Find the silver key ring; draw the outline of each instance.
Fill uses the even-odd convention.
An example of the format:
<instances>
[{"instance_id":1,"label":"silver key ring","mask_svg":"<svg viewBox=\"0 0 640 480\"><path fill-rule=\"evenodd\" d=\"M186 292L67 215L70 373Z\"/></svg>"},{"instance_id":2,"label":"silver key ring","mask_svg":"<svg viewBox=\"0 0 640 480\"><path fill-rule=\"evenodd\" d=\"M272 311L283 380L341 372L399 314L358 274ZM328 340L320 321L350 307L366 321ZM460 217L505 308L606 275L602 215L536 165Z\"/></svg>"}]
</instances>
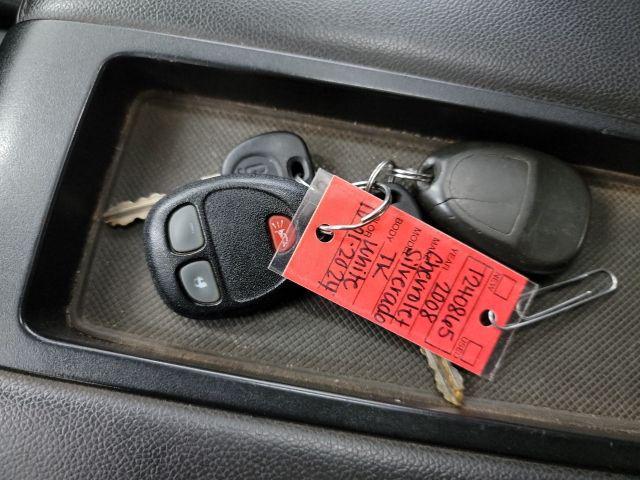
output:
<instances>
[{"instance_id":1,"label":"silver key ring","mask_svg":"<svg viewBox=\"0 0 640 480\"><path fill-rule=\"evenodd\" d=\"M367 181L354 182L353 185L363 189L370 193L373 188L377 188L379 191L384 193L384 198L381 205L368 214L362 217L359 223L344 225L321 225L317 228L324 233L331 233L334 231L356 229L364 226L382 216L391 204L393 200L391 190L388 186L383 183L377 183L377 178L386 171L388 175L388 182L393 182L395 178L407 179L418 182L421 181L430 183L433 179L433 172L428 172L422 173L415 170L397 168L393 161L386 160L378 164L373 170Z\"/></svg>"},{"instance_id":2,"label":"silver key ring","mask_svg":"<svg viewBox=\"0 0 640 480\"><path fill-rule=\"evenodd\" d=\"M350 230L359 228L365 226L383 215L388 208L392 203L392 194L391 190L387 185L378 183L373 183L373 188L377 188L380 192L384 193L384 198L382 203L375 209L361 218L359 223L340 225L321 225L317 228L324 233L330 233L341 230ZM352 183L357 187L366 189L368 185L368 181L361 181Z\"/></svg>"},{"instance_id":3,"label":"silver key ring","mask_svg":"<svg viewBox=\"0 0 640 480\"><path fill-rule=\"evenodd\" d=\"M387 171L388 178L387 181L391 183L395 179L405 179L417 182L423 182L430 183L433 181L434 177L433 171L422 172L412 169L397 168L393 161L387 160L379 163L373 170L366 184L365 190L369 192L380 175Z\"/></svg>"},{"instance_id":4,"label":"silver key ring","mask_svg":"<svg viewBox=\"0 0 640 480\"><path fill-rule=\"evenodd\" d=\"M434 175L433 171L422 172L412 169L408 169L396 168L394 167L391 171L391 175L395 178L411 180L413 181L430 183L434 180Z\"/></svg>"},{"instance_id":5,"label":"silver key ring","mask_svg":"<svg viewBox=\"0 0 640 480\"><path fill-rule=\"evenodd\" d=\"M365 191L370 193L373 186L376 182L377 179L384 170L389 170L389 174L395 168L395 164L391 161L387 160L379 163L372 171L369 178L366 182L364 189ZM389 180L392 180L391 175L389 175Z\"/></svg>"}]
</instances>

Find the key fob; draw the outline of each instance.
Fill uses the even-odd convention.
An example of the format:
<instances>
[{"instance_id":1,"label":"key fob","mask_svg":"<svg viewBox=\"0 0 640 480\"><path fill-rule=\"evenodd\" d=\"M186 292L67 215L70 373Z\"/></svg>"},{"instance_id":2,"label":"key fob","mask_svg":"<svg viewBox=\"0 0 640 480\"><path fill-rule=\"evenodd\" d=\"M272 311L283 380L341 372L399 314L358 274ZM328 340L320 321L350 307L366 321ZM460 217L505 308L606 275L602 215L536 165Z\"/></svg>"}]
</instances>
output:
<instances>
[{"instance_id":1,"label":"key fob","mask_svg":"<svg viewBox=\"0 0 640 480\"><path fill-rule=\"evenodd\" d=\"M289 132L270 132L253 137L245 141L233 149L224 161L222 167L222 174L226 175L235 173L246 174L258 174L294 178L299 177L307 183L311 182L315 172L306 144L299 136Z\"/></svg>"},{"instance_id":2,"label":"key fob","mask_svg":"<svg viewBox=\"0 0 640 480\"><path fill-rule=\"evenodd\" d=\"M393 183L384 183L390 188L392 196L392 204L399 209L417 218L421 218L421 209L417 202L408 190L399 184Z\"/></svg>"},{"instance_id":3,"label":"key fob","mask_svg":"<svg viewBox=\"0 0 640 480\"><path fill-rule=\"evenodd\" d=\"M284 278L269 270L268 266L276 248L284 237L293 216L308 188L291 179L260 175L229 175L216 177L186 185L163 198L151 210L143 228L147 260L155 286L168 306L178 313L191 318L204 318L215 317L262 302L284 284ZM288 239L282 246L292 245L295 239Z\"/></svg>"},{"instance_id":4,"label":"key fob","mask_svg":"<svg viewBox=\"0 0 640 480\"><path fill-rule=\"evenodd\" d=\"M533 150L504 144L471 142L453 144L434 153L421 166L422 171L433 170L435 180L429 185L420 185L416 195L427 219L446 232L475 247L492 257L520 271L536 274L548 274L559 270L576 256L584 240L590 215L590 193L584 181L573 168L553 157Z\"/></svg>"}]
</instances>

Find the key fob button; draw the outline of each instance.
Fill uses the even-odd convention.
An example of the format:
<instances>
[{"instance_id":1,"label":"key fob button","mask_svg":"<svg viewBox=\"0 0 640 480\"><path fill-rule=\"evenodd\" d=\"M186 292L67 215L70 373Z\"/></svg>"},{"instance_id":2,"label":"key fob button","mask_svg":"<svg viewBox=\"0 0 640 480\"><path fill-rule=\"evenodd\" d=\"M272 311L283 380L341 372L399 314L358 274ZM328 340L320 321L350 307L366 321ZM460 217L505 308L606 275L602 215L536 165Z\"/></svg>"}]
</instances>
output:
<instances>
[{"instance_id":1,"label":"key fob button","mask_svg":"<svg viewBox=\"0 0 640 480\"><path fill-rule=\"evenodd\" d=\"M204 245L204 239L198 216L196 209L193 205L186 205L179 208L170 216L168 224L169 243L172 249L177 252L184 253L196 250L200 248Z\"/></svg>"},{"instance_id":2,"label":"key fob button","mask_svg":"<svg viewBox=\"0 0 640 480\"><path fill-rule=\"evenodd\" d=\"M281 215L272 215L268 220L268 225L272 243L274 250L277 250L281 252L285 252L290 249L295 241L295 236L291 235L293 232L288 231L291 224L291 220L289 217Z\"/></svg>"},{"instance_id":3,"label":"key fob button","mask_svg":"<svg viewBox=\"0 0 640 480\"><path fill-rule=\"evenodd\" d=\"M180 269L179 275L182 286L190 298L199 303L216 303L220 298L220 292L216 283L211 266L208 261L201 260L199 261L191 262Z\"/></svg>"}]
</instances>

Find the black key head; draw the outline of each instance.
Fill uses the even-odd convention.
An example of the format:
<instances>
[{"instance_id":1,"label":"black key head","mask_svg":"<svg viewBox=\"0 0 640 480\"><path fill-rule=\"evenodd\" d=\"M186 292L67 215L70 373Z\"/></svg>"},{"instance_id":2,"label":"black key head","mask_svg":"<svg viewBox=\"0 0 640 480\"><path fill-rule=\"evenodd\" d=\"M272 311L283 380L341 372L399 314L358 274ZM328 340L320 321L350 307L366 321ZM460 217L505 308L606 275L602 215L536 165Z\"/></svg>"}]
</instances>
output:
<instances>
[{"instance_id":1,"label":"black key head","mask_svg":"<svg viewBox=\"0 0 640 480\"><path fill-rule=\"evenodd\" d=\"M315 173L315 169L310 157L306 144L299 136L289 132L272 132L253 137L245 141L232 150L223 163L222 170L222 175L235 174L258 174L285 177L294 179L298 177L307 183L310 183Z\"/></svg>"},{"instance_id":2,"label":"black key head","mask_svg":"<svg viewBox=\"0 0 640 480\"><path fill-rule=\"evenodd\" d=\"M590 215L590 193L584 181L572 167L553 157L533 150L509 145L489 143L459 143L443 148L432 155L422 164L421 171L432 169L435 176L432 185L423 185L418 189L417 198L428 220L436 226L494 258L520 271L538 274L552 273L562 268L577 254L584 240Z\"/></svg>"}]
</instances>

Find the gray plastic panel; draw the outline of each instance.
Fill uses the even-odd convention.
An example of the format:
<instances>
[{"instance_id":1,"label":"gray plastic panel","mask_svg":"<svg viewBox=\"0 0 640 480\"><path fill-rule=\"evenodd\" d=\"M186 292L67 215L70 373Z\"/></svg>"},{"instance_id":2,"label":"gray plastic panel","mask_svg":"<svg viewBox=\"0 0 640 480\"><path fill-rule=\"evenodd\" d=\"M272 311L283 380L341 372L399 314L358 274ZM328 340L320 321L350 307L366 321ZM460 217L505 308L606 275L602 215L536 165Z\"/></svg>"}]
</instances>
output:
<instances>
[{"instance_id":1,"label":"gray plastic panel","mask_svg":"<svg viewBox=\"0 0 640 480\"><path fill-rule=\"evenodd\" d=\"M0 366L29 372L244 410L249 412L391 436L581 465L632 470L639 468L638 444L624 439L503 422L476 414L462 416L443 410L431 410L371 401L114 353L108 343L96 348L44 337L21 322L21 303L43 230L49 219L49 207L57 195L56 191L75 132L95 82L106 59L126 53L155 58L288 76L398 93L408 98L426 98L451 105L467 105L485 112L506 112L516 117L532 117L598 134L604 143L618 142L627 159L636 158L623 139L613 139L613 135L637 140L640 136L639 126L623 120L432 81L353 66L138 31L69 22L44 21L21 24L5 38L0 55L0 131L4 132L0 152L0 203L0 225L6 233L0 237L0 259L3 265L3 287L0 293L0 326L3 332ZM80 151L86 162L102 152ZM622 164L623 157L606 159L613 166ZM58 312L50 312L52 329Z\"/></svg>"}]
</instances>

